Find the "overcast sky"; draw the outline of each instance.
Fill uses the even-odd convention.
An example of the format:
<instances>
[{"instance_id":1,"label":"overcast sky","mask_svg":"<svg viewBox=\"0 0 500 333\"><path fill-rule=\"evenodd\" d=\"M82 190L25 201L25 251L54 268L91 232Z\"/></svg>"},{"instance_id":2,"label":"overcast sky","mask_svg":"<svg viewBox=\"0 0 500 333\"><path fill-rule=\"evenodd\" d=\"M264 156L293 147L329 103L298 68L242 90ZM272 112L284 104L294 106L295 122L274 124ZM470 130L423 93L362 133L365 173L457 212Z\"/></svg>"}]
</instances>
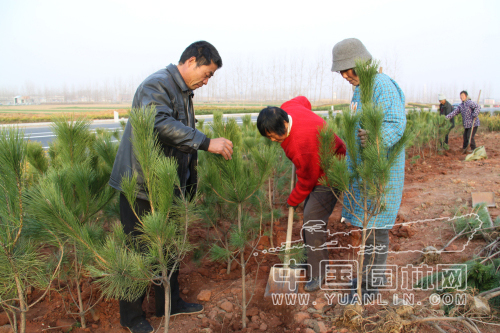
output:
<instances>
[{"instance_id":1,"label":"overcast sky","mask_svg":"<svg viewBox=\"0 0 500 333\"><path fill-rule=\"evenodd\" d=\"M117 80L135 80L139 82L150 73L171 63L175 63L186 46L197 40L208 40L219 50L224 62L223 70L230 70L230 64L239 58L255 62L255 66L269 59L278 59L284 54L304 54L313 58L323 53L331 60L331 49L335 43L345 38L356 37L362 41L375 58L396 60L397 66L396 80L404 87L419 89L425 84L430 90L445 86L455 93L463 89L473 92L483 88L483 97L500 98L500 67L497 59L500 55L500 1L405 1L401 0L341 1L233 1L143 1L113 0L55 1L0 0L0 87L21 88L28 83L40 86L76 85Z\"/></svg>"}]
</instances>

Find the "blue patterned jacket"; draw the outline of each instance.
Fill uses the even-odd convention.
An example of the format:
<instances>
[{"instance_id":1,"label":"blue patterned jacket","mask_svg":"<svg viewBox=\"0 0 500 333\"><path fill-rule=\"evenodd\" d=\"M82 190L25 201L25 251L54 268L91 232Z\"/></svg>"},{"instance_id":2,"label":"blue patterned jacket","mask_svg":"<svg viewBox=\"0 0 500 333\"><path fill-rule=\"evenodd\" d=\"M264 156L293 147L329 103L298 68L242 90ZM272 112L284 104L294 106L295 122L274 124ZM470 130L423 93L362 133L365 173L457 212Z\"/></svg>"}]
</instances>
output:
<instances>
[{"instance_id":1,"label":"blue patterned jacket","mask_svg":"<svg viewBox=\"0 0 500 333\"><path fill-rule=\"evenodd\" d=\"M472 122L474 118L478 117L478 116L480 112L480 108L477 103L476 103L471 100L467 100L460 103L456 109L446 116L447 119L451 119L459 113L463 114L462 115L463 124L464 128L472 128ZM479 117L474 123L474 127L478 127L480 124Z\"/></svg>"},{"instance_id":2,"label":"blue patterned jacket","mask_svg":"<svg viewBox=\"0 0 500 333\"><path fill-rule=\"evenodd\" d=\"M389 148L398 142L404 133L406 126L405 99L404 94L397 83L387 75L383 74L377 74L374 83L374 102L383 108L384 112L383 134L384 142ZM400 207L404 182L405 160L405 154L404 149L397 158L390 172L390 178L387 187L389 188L384 200L384 209L370 220L368 228L387 229L391 229L395 222L396 217ZM351 206L351 201L344 193L343 209L342 216L350 221L352 225L362 227L362 222L353 216L356 215L362 219L364 215L363 210L352 202L352 209L354 210L354 215L350 213L345 208ZM351 103L357 103L357 112L362 112L362 107L360 99L360 91L359 86L355 89ZM357 184L353 184L355 198L357 202L361 203L361 195L358 189ZM351 168L351 160L350 152L347 150L347 162Z\"/></svg>"}]
</instances>

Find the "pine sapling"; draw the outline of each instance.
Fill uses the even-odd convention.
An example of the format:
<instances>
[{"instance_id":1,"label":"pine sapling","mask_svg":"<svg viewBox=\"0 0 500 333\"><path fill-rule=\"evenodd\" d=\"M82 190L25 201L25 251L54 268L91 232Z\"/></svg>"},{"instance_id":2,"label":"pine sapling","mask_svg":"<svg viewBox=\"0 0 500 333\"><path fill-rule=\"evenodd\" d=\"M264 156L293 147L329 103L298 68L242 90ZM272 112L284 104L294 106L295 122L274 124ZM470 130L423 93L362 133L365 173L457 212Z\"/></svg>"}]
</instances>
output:
<instances>
[{"instance_id":1,"label":"pine sapling","mask_svg":"<svg viewBox=\"0 0 500 333\"><path fill-rule=\"evenodd\" d=\"M56 234L59 238L64 239L70 255L68 257L71 267L65 271L69 279L68 292L75 302L82 327L86 329L86 321L85 316L101 299L94 300L93 304L85 304L82 295L81 281L83 277L88 276L85 266L92 263L93 257L89 252L85 242L96 245L102 244L105 235L103 227L99 220L99 214L110 202L116 195L115 191L107 185L117 145L106 140L102 140L103 134L98 138L93 137L89 130L89 122L83 119L77 119L73 121L55 121L54 130L58 135L53 146L58 147L54 164L45 174L38 185L30 192L30 210L37 219L40 230L46 230L37 236L40 237L46 236L45 242L50 243L51 234ZM72 286L76 291L76 296L73 295ZM72 314L71 306L66 310Z\"/></svg>"},{"instance_id":2,"label":"pine sapling","mask_svg":"<svg viewBox=\"0 0 500 333\"><path fill-rule=\"evenodd\" d=\"M362 112L353 112L345 111L338 115L340 121L331 121L319 132L320 152L320 164L326 175L321 180L322 185L330 187L335 196L340 199L338 193L344 193L344 207L362 226L361 250L358 254L358 272L362 273L366 240L369 235L367 230L373 228L373 218L384 210L384 198L388 190L387 185L390 178L390 169L395 163L397 158L410 138L410 133L407 127L402 137L392 148L388 149L384 142L383 131L384 113L382 107L374 103L373 98L374 79L378 71L378 62L365 63L357 61L356 70L360 82L359 86L362 108ZM332 149L335 145L335 133L341 134L347 148L348 156L344 157L338 156ZM359 127L368 132L368 139L366 145L362 148L357 136ZM361 297L362 278L358 275L357 286L358 297ZM360 192L360 199L356 199L356 191ZM356 209L360 209L362 214L356 214Z\"/></svg>"},{"instance_id":3,"label":"pine sapling","mask_svg":"<svg viewBox=\"0 0 500 333\"><path fill-rule=\"evenodd\" d=\"M197 218L196 198L188 198L180 187L177 172L177 162L172 158L165 157L154 129L154 122L156 111L154 107L150 108L132 110L129 121L131 121L133 134L132 138L133 152L142 170L142 185L139 185L137 172L122 178L121 187L124 194L139 222L135 233L125 234L121 225L116 225L103 244L96 244L83 239L83 243L96 259L89 267L91 275L97 279L102 291L107 297L133 301L145 293L150 283L163 286L165 299L165 319L164 332L168 332L171 304L170 279L192 247L189 242L188 233L189 224ZM148 195L150 212L140 216L135 207L139 186L143 186Z\"/></svg>"},{"instance_id":4,"label":"pine sapling","mask_svg":"<svg viewBox=\"0 0 500 333\"><path fill-rule=\"evenodd\" d=\"M27 145L24 139L24 133L17 128L10 129L0 129L0 188L3 196L0 202L0 305L5 311L12 325L14 332L26 333L26 315L30 308L44 298L61 265L63 250L62 243L53 235L60 250L60 257L55 267L49 265L50 258L40 253L41 246L26 233L26 228L31 224L31 216L26 211L26 206L28 199L26 195L28 188L26 178L27 154ZM29 303L27 290L33 287L44 291L41 296ZM20 319L19 326L17 322L18 314Z\"/></svg>"},{"instance_id":5,"label":"pine sapling","mask_svg":"<svg viewBox=\"0 0 500 333\"><path fill-rule=\"evenodd\" d=\"M214 117L214 121L212 125L212 132L215 137L225 137L233 142L233 152L232 159L228 161L216 155L208 155L206 165L202 168L203 180L219 198L233 205L237 213L236 227L231 230L229 247L222 247L215 243L211 250L213 260L231 259L236 260L239 255L242 278L242 326L246 328L246 309L251 300L246 299L246 267L256 247L261 236L257 228L252 227L251 219L244 211L243 206L261 187L271 171L275 158L275 151L266 146L255 147L244 153L240 127L233 118L225 122ZM245 250L247 246L251 247L251 254L245 259Z\"/></svg>"}]
</instances>

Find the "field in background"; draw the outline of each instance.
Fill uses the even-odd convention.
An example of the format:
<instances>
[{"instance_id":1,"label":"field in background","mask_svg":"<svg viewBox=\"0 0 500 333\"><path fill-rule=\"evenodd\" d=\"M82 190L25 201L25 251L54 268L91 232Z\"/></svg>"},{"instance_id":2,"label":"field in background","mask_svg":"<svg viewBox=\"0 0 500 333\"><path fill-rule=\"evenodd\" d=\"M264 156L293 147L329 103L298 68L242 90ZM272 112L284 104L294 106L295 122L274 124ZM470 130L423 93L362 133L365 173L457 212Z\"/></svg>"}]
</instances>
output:
<instances>
[{"instance_id":1,"label":"field in background","mask_svg":"<svg viewBox=\"0 0 500 333\"><path fill-rule=\"evenodd\" d=\"M120 117L128 118L129 113L131 108L130 104L96 104L76 105L72 104L64 105L59 104L57 105L31 105L9 106L0 106L0 123L6 124L12 123L48 122L61 117L68 117L72 115L84 116L91 120L104 119L114 119L114 111L118 112ZM195 104L196 115L200 115L211 114L215 111L222 111L225 113L247 113L258 112L264 107L258 104L253 104L249 105L245 104Z\"/></svg>"},{"instance_id":2,"label":"field in background","mask_svg":"<svg viewBox=\"0 0 500 333\"><path fill-rule=\"evenodd\" d=\"M73 114L87 117L92 120L103 119L114 119L114 110L119 113L120 118L124 117L127 118L130 111L130 104L45 104L43 105L34 105L0 106L0 124L24 123L39 122L49 122L62 117L68 117ZM214 111L221 111L226 114L243 113L256 113L268 105L275 106L281 105L282 101L259 103L195 103L195 110L197 115L202 115L213 114ZM313 111L324 110L331 110L331 104L313 106ZM340 110L348 106L347 103L333 105L336 110ZM417 106L430 107L430 105L419 105Z\"/></svg>"},{"instance_id":3,"label":"field in background","mask_svg":"<svg viewBox=\"0 0 500 333\"><path fill-rule=\"evenodd\" d=\"M114 115L114 111L118 111L121 117L125 117L130 111L130 104L116 104L112 105L108 104L81 104L77 105L73 104L66 104L48 105L29 105L7 106L0 106L0 123L15 123L38 122L46 122L54 120L54 118L67 117L73 114L85 116L91 119L113 119Z\"/></svg>"}]
</instances>

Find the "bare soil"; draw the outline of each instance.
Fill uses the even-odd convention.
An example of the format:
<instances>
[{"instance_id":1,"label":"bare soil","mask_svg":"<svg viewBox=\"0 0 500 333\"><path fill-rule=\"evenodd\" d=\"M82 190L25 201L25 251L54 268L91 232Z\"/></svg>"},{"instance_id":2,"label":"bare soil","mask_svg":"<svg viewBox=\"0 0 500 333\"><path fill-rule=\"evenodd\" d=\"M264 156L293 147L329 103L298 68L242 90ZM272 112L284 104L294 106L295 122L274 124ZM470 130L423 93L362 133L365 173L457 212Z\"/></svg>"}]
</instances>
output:
<instances>
[{"instance_id":1,"label":"bare soil","mask_svg":"<svg viewBox=\"0 0 500 333\"><path fill-rule=\"evenodd\" d=\"M390 234L390 249L388 264L400 266L393 277L402 281L401 267L417 262L424 247L431 245L440 250L455 234L448 218L453 217L454 210L461 205L471 206L471 192L495 192L497 207L488 209L493 219L500 215L500 133L481 133L476 136L477 145L486 145L488 159L474 162L465 162L461 152L462 138L457 136L450 137L450 149L441 155L435 154L413 164L407 158L405 186L402 203L395 227ZM255 288L255 294L247 311L249 323L247 330L241 330L241 279L239 267L233 267L231 274L226 275L226 263L214 263L204 258L199 266L189 259L184 263L179 277L182 297L189 302L203 303L205 310L200 314L175 316L170 319L170 332L306 332L308 328L318 332L352 332L349 327L336 327L334 321L342 306L333 301L332 307L326 306L325 291L311 292L309 305L281 306L273 305L272 299L263 297L270 269L279 259L270 254L259 254L263 261L260 267L251 259L246 282ZM75 327L77 316L68 314L62 302L67 306L73 302L67 292L53 292L28 312L28 332L69 332L124 333L129 331L120 326L118 301L114 300L102 300L86 318L88 329ZM477 237L469 242L466 238L460 238L447 248L437 264L461 263L471 259L478 248L485 245L485 241ZM328 227L342 246L359 244L360 236L354 233L339 236L338 232L348 232L354 228L341 222L341 207L339 203L329 220ZM160 328L163 319L154 317L154 299L152 291L143 305L147 318L155 328ZM355 249L330 249L330 260L356 259ZM275 245L284 240L287 214L276 224L274 239ZM425 304L432 290L426 291L414 291L415 301ZM202 228L192 228L191 235L193 241L201 241L207 232ZM383 300L393 300L393 294L401 295L404 291L385 291L381 292ZM208 290L211 294L209 302L198 301L197 297L202 290ZM437 332L433 326L422 324L417 328L417 332ZM90 298L91 283L81 281L85 297ZM366 307L368 314L374 314L385 306L379 304ZM462 328L459 323L440 325L450 332ZM498 326L478 325L483 332L498 332ZM294 227L294 239L298 239L303 221L298 221ZM8 323L5 313L0 313L0 327ZM269 239L264 237L261 242L261 249L269 246ZM299 285L299 293L304 293L302 285ZM400 224L420 221L404 226ZM305 316L306 320L300 321L300 316Z\"/></svg>"}]
</instances>

